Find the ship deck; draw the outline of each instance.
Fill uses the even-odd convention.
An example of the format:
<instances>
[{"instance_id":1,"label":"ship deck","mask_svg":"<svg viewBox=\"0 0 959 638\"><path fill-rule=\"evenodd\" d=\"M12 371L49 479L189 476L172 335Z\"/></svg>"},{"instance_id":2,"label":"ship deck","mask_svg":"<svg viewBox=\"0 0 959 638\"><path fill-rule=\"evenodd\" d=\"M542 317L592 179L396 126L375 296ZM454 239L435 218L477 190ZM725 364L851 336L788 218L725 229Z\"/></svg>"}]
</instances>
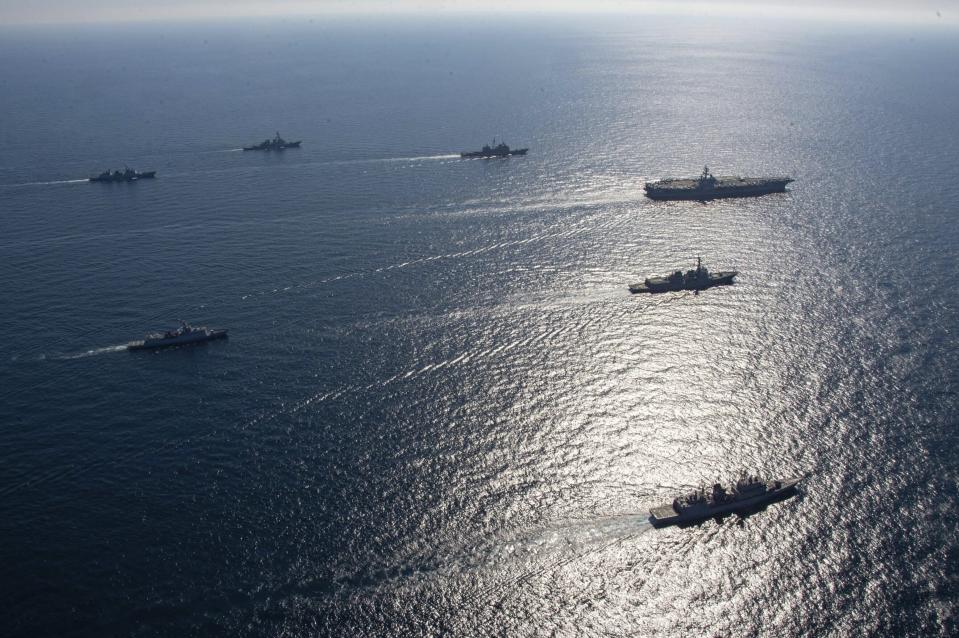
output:
<instances>
[{"instance_id":1,"label":"ship deck","mask_svg":"<svg viewBox=\"0 0 959 638\"><path fill-rule=\"evenodd\" d=\"M667 526L676 523L684 524L693 523L715 517L720 517L739 512L748 511L754 508L762 508L769 504L781 501L794 495L801 478L789 478L766 482L768 491L749 497L745 497L740 500L712 506L706 511L687 511L682 515L676 512L671 505L664 505L650 509L651 521L655 527Z\"/></svg>"},{"instance_id":2,"label":"ship deck","mask_svg":"<svg viewBox=\"0 0 959 638\"><path fill-rule=\"evenodd\" d=\"M755 177L721 176L716 178L713 188L733 188L758 187L774 183L792 181L787 178ZM694 190L699 188L700 182L698 178L669 178L649 183L648 186L656 188Z\"/></svg>"},{"instance_id":3,"label":"ship deck","mask_svg":"<svg viewBox=\"0 0 959 638\"><path fill-rule=\"evenodd\" d=\"M675 521L679 519L679 516L671 505L665 505L663 506L657 507L650 509L651 515L656 519L657 523L667 523Z\"/></svg>"}]
</instances>

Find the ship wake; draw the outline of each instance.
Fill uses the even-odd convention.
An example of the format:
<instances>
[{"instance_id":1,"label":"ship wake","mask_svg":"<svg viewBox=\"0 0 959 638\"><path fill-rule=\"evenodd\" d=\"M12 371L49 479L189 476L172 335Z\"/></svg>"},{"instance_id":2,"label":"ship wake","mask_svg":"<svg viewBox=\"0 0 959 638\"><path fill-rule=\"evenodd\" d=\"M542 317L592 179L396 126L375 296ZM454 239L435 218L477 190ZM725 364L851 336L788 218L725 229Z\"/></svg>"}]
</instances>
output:
<instances>
[{"instance_id":1,"label":"ship wake","mask_svg":"<svg viewBox=\"0 0 959 638\"><path fill-rule=\"evenodd\" d=\"M70 360L81 359L89 357L112 353L119 352L127 350L127 344L120 344L86 350L82 352L66 354L55 357L58 360Z\"/></svg>"},{"instance_id":2,"label":"ship wake","mask_svg":"<svg viewBox=\"0 0 959 638\"><path fill-rule=\"evenodd\" d=\"M89 182L89 179L72 179L68 180L42 181L13 184L2 185L6 188L16 188L34 186L57 185L82 183Z\"/></svg>"}]
</instances>

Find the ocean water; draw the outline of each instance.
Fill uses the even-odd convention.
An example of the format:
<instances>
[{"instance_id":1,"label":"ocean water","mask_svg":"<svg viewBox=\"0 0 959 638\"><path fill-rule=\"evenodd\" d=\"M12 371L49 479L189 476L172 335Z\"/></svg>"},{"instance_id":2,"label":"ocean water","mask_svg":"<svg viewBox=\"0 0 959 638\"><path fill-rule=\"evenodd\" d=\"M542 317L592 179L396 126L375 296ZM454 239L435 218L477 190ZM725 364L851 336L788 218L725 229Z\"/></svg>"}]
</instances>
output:
<instances>
[{"instance_id":1,"label":"ocean water","mask_svg":"<svg viewBox=\"0 0 959 638\"><path fill-rule=\"evenodd\" d=\"M959 479L957 306L959 41L949 29L631 16L566 18L350 19L4 29L0 38L0 568L2 632L10 636L486 636L944 636L959 633ZM651 529L647 510L701 483L745 471L771 476L808 475L800 496L743 519L729 518L686 529ZM661 203L642 197L645 179L698 173L706 162L718 174L791 174L796 180L789 193L739 201ZM639 278L692 264L698 254L711 268L740 270L736 285L693 294L630 297L625 286ZM122 344L181 319L230 329L230 340L163 352L128 354ZM528 157L492 161L457 158L494 137L530 149ZM156 181L91 185L83 177L123 165L159 172ZM304 147L278 155L237 151L278 131Z\"/></svg>"}]
</instances>

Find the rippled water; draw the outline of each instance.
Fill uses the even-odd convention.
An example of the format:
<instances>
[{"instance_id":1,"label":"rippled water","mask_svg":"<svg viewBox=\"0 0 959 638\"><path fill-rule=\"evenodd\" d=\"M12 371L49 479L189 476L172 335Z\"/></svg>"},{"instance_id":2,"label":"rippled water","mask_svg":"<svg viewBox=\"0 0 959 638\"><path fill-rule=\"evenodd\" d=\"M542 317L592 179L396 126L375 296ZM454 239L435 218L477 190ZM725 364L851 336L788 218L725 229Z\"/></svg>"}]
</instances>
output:
<instances>
[{"instance_id":1,"label":"rippled water","mask_svg":"<svg viewBox=\"0 0 959 638\"><path fill-rule=\"evenodd\" d=\"M631 17L621 19L251 23L6 32L0 43L0 487L4 624L11 635L947 635L959 631L957 405L956 224L959 86L955 32ZM748 470L772 476L808 474L802 495L749 517L653 531L646 510L699 483ZM644 179L696 173L705 161L718 173L790 174L798 179L787 194L737 201L662 203L643 199ZM698 254L714 269L739 269L738 284L701 293L630 297L627 283L691 263ZM131 355L119 346L179 318L230 328L230 340L188 349ZM531 152L505 161L461 161L455 154L495 136ZM105 186L76 180L122 163L159 173L156 181ZM304 147L281 155L234 152L278 129Z\"/></svg>"}]
</instances>

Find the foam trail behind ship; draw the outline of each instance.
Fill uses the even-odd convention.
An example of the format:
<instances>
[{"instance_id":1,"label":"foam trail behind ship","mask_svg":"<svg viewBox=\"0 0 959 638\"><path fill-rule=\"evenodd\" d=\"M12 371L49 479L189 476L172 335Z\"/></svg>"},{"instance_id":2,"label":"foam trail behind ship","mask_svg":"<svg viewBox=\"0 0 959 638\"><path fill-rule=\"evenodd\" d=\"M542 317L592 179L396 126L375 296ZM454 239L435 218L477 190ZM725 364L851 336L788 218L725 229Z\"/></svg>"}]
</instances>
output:
<instances>
[{"instance_id":1,"label":"foam trail behind ship","mask_svg":"<svg viewBox=\"0 0 959 638\"><path fill-rule=\"evenodd\" d=\"M127 343L91 349L83 352L67 354L56 357L59 360L72 360L84 358L111 353L126 351L127 349Z\"/></svg>"},{"instance_id":2,"label":"foam trail behind ship","mask_svg":"<svg viewBox=\"0 0 959 638\"><path fill-rule=\"evenodd\" d=\"M51 181L42 181L13 184L0 185L0 188L19 188L33 186L56 185L86 183L90 181L87 177L82 179L59 180Z\"/></svg>"}]
</instances>

